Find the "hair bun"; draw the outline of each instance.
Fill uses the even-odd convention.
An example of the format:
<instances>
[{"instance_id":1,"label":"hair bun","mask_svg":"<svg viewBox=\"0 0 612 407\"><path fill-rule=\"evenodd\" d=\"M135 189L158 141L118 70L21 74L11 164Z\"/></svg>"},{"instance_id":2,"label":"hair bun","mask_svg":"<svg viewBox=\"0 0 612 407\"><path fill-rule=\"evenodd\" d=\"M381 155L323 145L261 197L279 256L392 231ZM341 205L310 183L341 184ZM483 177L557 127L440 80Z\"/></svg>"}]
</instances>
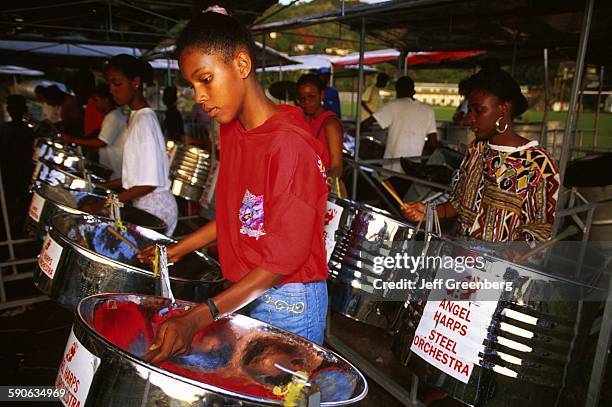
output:
<instances>
[{"instance_id":1,"label":"hair bun","mask_svg":"<svg viewBox=\"0 0 612 407\"><path fill-rule=\"evenodd\" d=\"M203 13L211 12L226 15L228 15L228 13L226 9L218 5L212 5L203 11Z\"/></svg>"}]
</instances>

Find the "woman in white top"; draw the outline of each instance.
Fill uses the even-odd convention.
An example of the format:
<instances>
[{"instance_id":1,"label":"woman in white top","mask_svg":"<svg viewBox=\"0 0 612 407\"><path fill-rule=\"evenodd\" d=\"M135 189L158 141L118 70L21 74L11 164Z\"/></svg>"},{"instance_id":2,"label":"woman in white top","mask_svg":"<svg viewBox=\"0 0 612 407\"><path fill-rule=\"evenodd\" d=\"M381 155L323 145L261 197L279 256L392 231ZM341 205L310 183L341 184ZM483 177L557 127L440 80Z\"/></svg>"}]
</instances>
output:
<instances>
[{"instance_id":1,"label":"woman in white top","mask_svg":"<svg viewBox=\"0 0 612 407\"><path fill-rule=\"evenodd\" d=\"M97 86L92 95L96 107L104 116L99 135L95 138L77 138L64 134L62 138L64 142L70 142L90 148L99 148L99 159L101 164L113 169L112 179L121 178L122 174L123 152L127 134L125 131L127 126L127 121L125 116L117 106L114 101L107 84L102 84Z\"/></svg>"},{"instance_id":2,"label":"woman in white top","mask_svg":"<svg viewBox=\"0 0 612 407\"><path fill-rule=\"evenodd\" d=\"M125 54L114 56L104 69L105 76L110 86L110 91L117 105L128 105L131 110L125 135L125 143L123 152L122 177L104 185L111 188L123 187L123 191L118 195L121 202L131 201L133 205L157 216L167 224L166 234L171 235L176 227L178 211L174 196L170 193L169 164L162 132L155 113L148 105L142 91L143 83L151 82L153 70L147 62Z\"/></svg>"}]
</instances>

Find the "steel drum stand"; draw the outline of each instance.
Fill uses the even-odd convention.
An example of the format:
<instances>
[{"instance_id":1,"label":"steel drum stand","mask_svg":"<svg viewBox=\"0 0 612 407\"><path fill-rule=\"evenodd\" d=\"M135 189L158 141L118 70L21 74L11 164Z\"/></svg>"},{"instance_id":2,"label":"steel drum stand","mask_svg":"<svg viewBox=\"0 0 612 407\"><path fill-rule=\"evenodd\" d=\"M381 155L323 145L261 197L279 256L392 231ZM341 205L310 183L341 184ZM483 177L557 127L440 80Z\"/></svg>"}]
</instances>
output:
<instances>
[{"instance_id":1,"label":"steel drum stand","mask_svg":"<svg viewBox=\"0 0 612 407\"><path fill-rule=\"evenodd\" d=\"M345 357L367 376L373 380L406 407L420 407L424 404L417 400L417 395L419 380L417 376L413 373L411 375L411 385L409 391L388 376L374 365L367 360L356 351L342 341L331 332L331 306L329 306L326 320L325 337L325 341L333 348ZM435 212L435 204L426 203L425 230L426 235L430 234L434 228L440 233L438 227L437 216Z\"/></svg>"},{"instance_id":2,"label":"steel drum stand","mask_svg":"<svg viewBox=\"0 0 612 407\"><path fill-rule=\"evenodd\" d=\"M394 397L403 405L407 407L419 407L423 405L417 399L418 377L412 373L412 380L410 392L393 380L344 342L334 335L331 331L331 308L328 306L325 334L325 342L353 364L368 377L374 381Z\"/></svg>"},{"instance_id":3,"label":"steel drum stand","mask_svg":"<svg viewBox=\"0 0 612 407\"><path fill-rule=\"evenodd\" d=\"M6 240L0 242L0 246L8 246L9 260L0 262L0 309L5 309L14 307L27 305L48 300L47 296L38 296L7 301L5 286L5 282L20 280L33 277L33 272L18 273L17 265L35 263L38 258L18 259L15 258L15 254L14 245L35 242L34 238L17 239L13 240L10 228L9 218L1 170L0 171L0 203L6 236ZM12 273L5 276L3 270L8 267L12 268Z\"/></svg>"}]
</instances>

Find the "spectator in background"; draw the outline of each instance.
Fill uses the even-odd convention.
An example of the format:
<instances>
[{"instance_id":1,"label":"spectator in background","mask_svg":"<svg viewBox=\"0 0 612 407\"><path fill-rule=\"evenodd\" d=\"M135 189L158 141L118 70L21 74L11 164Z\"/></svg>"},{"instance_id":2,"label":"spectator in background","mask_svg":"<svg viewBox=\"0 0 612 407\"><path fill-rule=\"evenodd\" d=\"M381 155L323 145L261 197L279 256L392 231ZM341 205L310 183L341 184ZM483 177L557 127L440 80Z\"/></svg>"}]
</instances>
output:
<instances>
[{"instance_id":1,"label":"spectator in background","mask_svg":"<svg viewBox=\"0 0 612 407\"><path fill-rule=\"evenodd\" d=\"M323 68L319 70L319 78L324 88L323 109L331 111L340 119L342 118L341 113L341 104L338 90L334 86L330 86L330 68Z\"/></svg>"},{"instance_id":2,"label":"spectator in background","mask_svg":"<svg viewBox=\"0 0 612 407\"><path fill-rule=\"evenodd\" d=\"M383 89L387 84L390 78L386 73L379 73L375 84L367 87L362 97L361 103L362 107L362 120L363 120L368 118L380 108L381 102L380 89Z\"/></svg>"},{"instance_id":3,"label":"spectator in background","mask_svg":"<svg viewBox=\"0 0 612 407\"><path fill-rule=\"evenodd\" d=\"M460 126L464 126L465 119L468 113L469 106L468 105L468 101L466 93L467 85L467 79L464 79L459 82L458 87L458 92L463 98L459 105L455 111L452 118L454 124Z\"/></svg>"},{"instance_id":4,"label":"spectator in background","mask_svg":"<svg viewBox=\"0 0 612 407\"><path fill-rule=\"evenodd\" d=\"M99 149L99 159L100 163L113 170L112 179L120 178L122 174L123 150L126 137L126 130L127 121L125 117L114 101L107 84L103 84L96 87L96 89L91 93L91 97L96 107L104 119L98 136L94 138L76 138L65 135L62 138L64 142L70 142L90 148Z\"/></svg>"},{"instance_id":5,"label":"spectator in background","mask_svg":"<svg viewBox=\"0 0 612 407\"><path fill-rule=\"evenodd\" d=\"M97 107L92 94L95 88L95 77L92 72L85 68L81 68L75 75L70 85L74 92L78 103L81 106L85 106L84 115L84 129L83 136L89 138L95 138L100 131L104 117L104 115Z\"/></svg>"},{"instance_id":6,"label":"spectator in background","mask_svg":"<svg viewBox=\"0 0 612 407\"><path fill-rule=\"evenodd\" d=\"M383 105L374 115L362 122L362 128L367 128L375 121L384 129L389 128L385 149L384 158L414 157L433 153L437 144L437 131L434 111L432 107L414 99L415 90L413 81L408 75L398 79L395 85L397 99ZM402 197L410 186L407 181L398 177L392 177L390 181ZM401 162L398 160L392 163L383 165L387 169L398 172L403 173Z\"/></svg>"},{"instance_id":7,"label":"spectator in background","mask_svg":"<svg viewBox=\"0 0 612 407\"><path fill-rule=\"evenodd\" d=\"M332 178L341 177L343 168L342 145L344 131L342 123L338 117L331 111L324 109L322 104L324 96L324 86L316 75L307 74L301 76L297 81L298 102L304 113L306 121L310 127L313 135L326 147L329 155L329 164L327 168L327 175Z\"/></svg>"},{"instance_id":8,"label":"spectator in background","mask_svg":"<svg viewBox=\"0 0 612 407\"><path fill-rule=\"evenodd\" d=\"M12 121L3 124L0 128L0 168L2 172L3 185L10 218L11 228L15 230L23 225L24 217L27 212L29 201L27 193L33 169L32 159L34 135L33 131L23 119L27 112L26 99L20 95L10 95L7 99L7 111Z\"/></svg>"},{"instance_id":9,"label":"spectator in background","mask_svg":"<svg viewBox=\"0 0 612 407\"><path fill-rule=\"evenodd\" d=\"M66 93L60 90L55 84L47 88L46 93L47 102L53 106L59 106L60 110L60 122L56 122L56 126L63 134L67 134L74 137L82 137L84 129L83 124L83 108L79 105L75 96Z\"/></svg>"},{"instance_id":10,"label":"spectator in background","mask_svg":"<svg viewBox=\"0 0 612 407\"><path fill-rule=\"evenodd\" d=\"M203 108L201 104L196 103L192 106L191 115L192 125L188 135L186 135L186 143L192 145L196 145L206 149L210 149L210 133L215 129L215 124L208 114ZM215 139L218 144L218 136ZM218 125L216 125L217 129Z\"/></svg>"},{"instance_id":11,"label":"spectator in background","mask_svg":"<svg viewBox=\"0 0 612 407\"><path fill-rule=\"evenodd\" d=\"M45 121L51 124L55 124L61 121L60 111L61 113L61 106L53 106L48 103L48 88L42 85L38 85L35 89L35 94L38 101L42 106L42 116L41 121Z\"/></svg>"},{"instance_id":12,"label":"spectator in background","mask_svg":"<svg viewBox=\"0 0 612 407\"><path fill-rule=\"evenodd\" d=\"M165 113L165 118L163 123L163 127L165 131L166 139L176 141L182 141L185 135L183 119L176 106L177 99L177 88L172 86L164 88L163 97L163 103L166 105L167 109Z\"/></svg>"}]
</instances>

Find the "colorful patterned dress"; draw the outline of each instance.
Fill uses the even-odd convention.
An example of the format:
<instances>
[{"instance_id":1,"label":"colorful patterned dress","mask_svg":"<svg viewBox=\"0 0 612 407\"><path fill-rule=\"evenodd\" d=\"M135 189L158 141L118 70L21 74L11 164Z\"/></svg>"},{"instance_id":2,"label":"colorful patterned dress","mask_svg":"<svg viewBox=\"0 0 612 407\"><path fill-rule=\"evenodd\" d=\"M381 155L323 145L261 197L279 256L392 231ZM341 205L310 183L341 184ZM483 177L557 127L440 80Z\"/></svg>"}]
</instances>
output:
<instances>
[{"instance_id":1,"label":"colorful patterned dress","mask_svg":"<svg viewBox=\"0 0 612 407\"><path fill-rule=\"evenodd\" d=\"M496 146L485 142L474 141L470 145L454 181L454 186L450 201L457 212L458 234L485 241L497 242L516 241L540 241L550 238L555 214L559 184L558 170L554 161L545 150L539 147L536 140L519 147Z\"/></svg>"}]
</instances>

